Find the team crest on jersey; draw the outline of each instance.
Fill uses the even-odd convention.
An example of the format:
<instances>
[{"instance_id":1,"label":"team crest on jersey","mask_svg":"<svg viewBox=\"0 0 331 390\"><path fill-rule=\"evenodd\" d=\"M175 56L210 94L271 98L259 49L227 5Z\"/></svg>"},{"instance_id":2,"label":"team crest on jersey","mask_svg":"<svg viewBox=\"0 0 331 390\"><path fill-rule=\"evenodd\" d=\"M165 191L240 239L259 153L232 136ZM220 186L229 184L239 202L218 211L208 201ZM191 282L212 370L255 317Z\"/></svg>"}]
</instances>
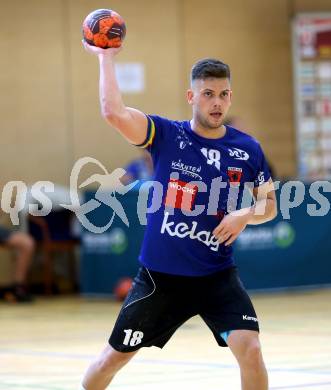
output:
<instances>
[{"instance_id":1,"label":"team crest on jersey","mask_svg":"<svg viewBox=\"0 0 331 390\"><path fill-rule=\"evenodd\" d=\"M240 184L242 173L242 168L234 167L228 167L227 173L229 178L230 185L233 186L239 186Z\"/></svg>"},{"instance_id":2,"label":"team crest on jersey","mask_svg":"<svg viewBox=\"0 0 331 390\"><path fill-rule=\"evenodd\" d=\"M234 159L239 160L243 160L245 161L249 159L249 154L245 151L238 148L234 148L230 149L229 147L228 152L229 150L229 155L230 157L234 157Z\"/></svg>"},{"instance_id":3,"label":"team crest on jersey","mask_svg":"<svg viewBox=\"0 0 331 390\"><path fill-rule=\"evenodd\" d=\"M191 146L192 144L192 143L189 138L185 132L185 130L180 126L178 126L178 132L177 136L175 140L179 145L179 148L183 150L187 145Z\"/></svg>"}]
</instances>

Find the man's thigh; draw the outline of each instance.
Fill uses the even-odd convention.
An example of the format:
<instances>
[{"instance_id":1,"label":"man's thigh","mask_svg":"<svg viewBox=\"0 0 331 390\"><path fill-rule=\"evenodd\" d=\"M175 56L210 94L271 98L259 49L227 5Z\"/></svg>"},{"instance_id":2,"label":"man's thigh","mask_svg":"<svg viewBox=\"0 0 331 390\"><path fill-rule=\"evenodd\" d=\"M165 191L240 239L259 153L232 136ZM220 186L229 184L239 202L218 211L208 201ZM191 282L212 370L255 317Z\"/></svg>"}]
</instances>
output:
<instances>
[{"instance_id":1,"label":"man's thigh","mask_svg":"<svg viewBox=\"0 0 331 390\"><path fill-rule=\"evenodd\" d=\"M156 346L162 348L168 341L176 330L187 320L194 315L187 307L185 303L185 298L171 289L171 284L167 287L166 279L160 283L153 273L142 267L139 271L135 279L131 290L122 307L109 340L109 344L117 351L124 352L131 352L144 347Z\"/></svg>"},{"instance_id":2,"label":"man's thigh","mask_svg":"<svg viewBox=\"0 0 331 390\"><path fill-rule=\"evenodd\" d=\"M235 269L231 269L224 273L220 273L219 278L216 274L211 280L208 287L204 301L207 302L200 312L200 315L213 333L216 340L220 346L227 347L227 337L233 330L247 330L259 332L259 327L256 313L250 298L240 280Z\"/></svg>"}]
</instances>

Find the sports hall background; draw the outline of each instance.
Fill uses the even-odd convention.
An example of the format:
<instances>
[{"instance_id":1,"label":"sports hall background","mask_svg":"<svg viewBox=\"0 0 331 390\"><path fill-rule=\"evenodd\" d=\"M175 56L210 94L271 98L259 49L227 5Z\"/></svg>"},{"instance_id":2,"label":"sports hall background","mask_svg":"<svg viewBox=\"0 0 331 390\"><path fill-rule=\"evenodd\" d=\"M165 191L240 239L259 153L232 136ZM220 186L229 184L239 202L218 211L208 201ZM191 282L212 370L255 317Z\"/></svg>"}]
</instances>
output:
<instances>
[{"instance_id":1,"label":"sports hall background","mask_svg":"<svg viewBox=\"0 0 331 390\"><path fill-rule=\"evenodd\" d=\"M123 50L118 57L119 62L141 62L145 64L146 87L145 93L124 95L126 104L140 109L147 113L156 113L176 119L190 118L190 109L185 98L190 68L195 61L206 56L221 58L232 67L234 96L231 114L243 117L249 131L260 140L279 178L296 177L296 147L294 117L291 35L291 19L296 13L331 11L331 2L327 0L207 0L203 2L196 0L127 0L123 1L59 0L13 0L9 2L2 0L1 5L1 50L0 77L1 163L0 186L12 180L22 180L28 184L41 180L48 180L64 185L69 185L69 177L73 164L79 157L92 156L111 169L124 165L139 153L106 125L100 114L98 99L98 61L83 50L81 43L81 24L87 14L97 8L113 8L126 19L127 35ZM0 261L0 280L7 280L8 262ZM5 259L8 255L2 250L0 256Z\"/></svg>"},{"instance_id":2,"label":"sports hall background","mask_svg":"<svg viewBox=\"0 0 331 390\"><path fill-rule=\"evenodd\" d=\"M142 62L145 66L146 88L143 94L128 94L124 96L125 103L149 113L159 114L175 119L187 119L192 114L185 98L191 64L203 57L217 57L230 64L233 76L232 83L234 94L231 115L240 116L246 124L248 131L259 139L277 175L280 179L297 178L296 142L291 23L294 15L304 12L331 12L331 0L38 0L0 0L0 121L1 125L0 150L0 192L8 181L21 180L30 185L42 179L68 186L71 169L79 157L90 156L98 159L109 171L122 166L139 155L139 151L129 145L105 123L100 114L98 95L98 60L85 52L81 44L81 25L87 14L98 8L112 8L121 14L126 21L127 31L124 48L118 57L118 62ZM87 366L105 345L121 305L109 299L91 299L77 295L63 295L47 297L38 295L32 304L11 304L0 300L0 390L70 390L78 388ZM298 289L287 291L250 293L259 316L263 349L270 380L270 390L331 390L330 309L330 284L318 289ZM162 352L155 348L146 348L115 378L114 388L141 390L217 389L239 390L240 375L236 362L228 349L217 347L209 331L199 318L195 317L181 327ZM330 278L330 251L324 256L319 256L320 247L330 248L329 214L322 218L308 217L304 209L304 220L297 219L301 209L293 210L296 233L295 245L260 250L252 273L252 259L242 262L240 272L250 275L261 283L289 280L296 285L302 285L302 276ZM11 253L0 245L0 288L11 282L12 270ZM60 254L53 269L69 271ZM0 211L0 225L10 226L8 215ZM99 285L96 272L88 270L90 280ZM257 226L261 233L273 227ZM109 281L109 274L103 272L106 285ZM272 272L264 272L264 267L274 267ZM121 265L137 260L126 258ZM274 225L284 222L280 215ZM40 252L33 264L40 262ZM90 264L101 264L101 259ZM320 241L311 239L314 234Z\"/></svg>"},{"instance_id":3,"label":"sports hall background","mask_svg":"<svg viewBox=\"0 0 331 390\"><path fill-rule=\"evenodd\" d=\"M2 88L0 114L2 125L1 167L1 185L14 178L30 182L45 179L66 184L73 162L81 156L91 155L112 167L120 166L138 153L106 125L100 115L98 100L98 70L96 58L86 53L80 44L82 21L90 11L102 7L112 7L126 19L127 33L124 48L117 61L143 62L146 67L146 91L142 94L125 96L125 103L149 113L157 113L174 118L187 118L191 114L185 98L190 68L197 59L208 56L221 58L232 67L234 97L232 113L243 117L254 135L262 142L266 152L281 176L296 176L291 39L291 17L295 12L331 10L331 3L327 0L247 0L207 0L203 2L196 0L128 0L122 1L58 0L1 1L2 26L1 53L1 80Z\"/></svg>"},{"instance_id":4,"label":"sports hall background","mask_svg":"<svg viewBox=\"0 0 331 390\"><path fill-rule=\"evenodd\" d=\"M185 96L190 68L198 58L214 55L230 64L232 70L234 97L232 113L243 117L254 135L258 137L281 176L296 176L291 39L291 18L297 12L331 11L329 0L236 0L232 1L210 0L203 3L196 0L153 0L97 1L71 0L14 0L9 2L1 0L1 12L3 16L1 45L2 59L0 66L2 91L0 111L2 127L2 144L1 163L7 165L1 175L1 184L17 178L30 182L46 178L66 185L73 161L88 154L107 162L112 166L123 164L137 152L107 127L100 116L97 95L98 72L95 58L86 54L80 43L82 19L93 9L111 6L125 17L128 30L124 48L117 61L143 62L146 67L146 91L142 94L125 96L126 103L151 113L161 113L172 118L188 118L191 110L186 103Z\"/></svg>"}]
</instances>

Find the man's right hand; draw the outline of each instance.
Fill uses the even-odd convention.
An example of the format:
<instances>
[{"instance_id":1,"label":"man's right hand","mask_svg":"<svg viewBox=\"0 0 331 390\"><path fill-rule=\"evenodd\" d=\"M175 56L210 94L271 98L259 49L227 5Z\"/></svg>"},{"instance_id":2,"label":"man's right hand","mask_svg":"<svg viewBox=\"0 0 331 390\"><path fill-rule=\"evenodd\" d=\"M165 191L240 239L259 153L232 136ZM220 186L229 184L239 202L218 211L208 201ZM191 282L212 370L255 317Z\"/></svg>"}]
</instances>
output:
<instances>
[{"instance_id":1,"label":"man's right hand","mask_svg":"<svg viewBox=\"0 0 331 390\"><path fill-rule=\"evenodd\" d=\"M104 49L99 47L93 46L89 44L84 40L82 40L83 45L86 51L90 53L98 56L101 55L105 55L114 56L118 54L122 49L122 46L118 48L110 48Z\"/></svg>"}]
</instances>

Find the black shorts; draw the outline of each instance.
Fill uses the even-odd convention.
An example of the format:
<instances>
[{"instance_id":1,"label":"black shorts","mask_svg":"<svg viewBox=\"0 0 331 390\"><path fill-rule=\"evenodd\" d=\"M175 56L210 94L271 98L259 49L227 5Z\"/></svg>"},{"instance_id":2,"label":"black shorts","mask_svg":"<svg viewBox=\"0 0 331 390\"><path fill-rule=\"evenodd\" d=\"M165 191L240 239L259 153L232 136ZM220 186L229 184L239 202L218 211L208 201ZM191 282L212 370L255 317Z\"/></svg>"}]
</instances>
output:
<instances>
[{"instance_id":1,"label":"black shorts","mask_svg":"<svg viewBox=\"0 0 331 390\"><path fill-rule=\"evenodd\" d=\"M166 344L177 329L190 318L196 315L201 317L213 333L216 340L220 346L227 346L220 333L241 329L259 331L257 317L252 303L239 278L235 267L207 276L197 277L178 276L150 271L141 266L132 287L122 307L108 343L117 351L126 352L134 351L144 347L156 346L161 348Z\"/></svg>"}]
</instances>

